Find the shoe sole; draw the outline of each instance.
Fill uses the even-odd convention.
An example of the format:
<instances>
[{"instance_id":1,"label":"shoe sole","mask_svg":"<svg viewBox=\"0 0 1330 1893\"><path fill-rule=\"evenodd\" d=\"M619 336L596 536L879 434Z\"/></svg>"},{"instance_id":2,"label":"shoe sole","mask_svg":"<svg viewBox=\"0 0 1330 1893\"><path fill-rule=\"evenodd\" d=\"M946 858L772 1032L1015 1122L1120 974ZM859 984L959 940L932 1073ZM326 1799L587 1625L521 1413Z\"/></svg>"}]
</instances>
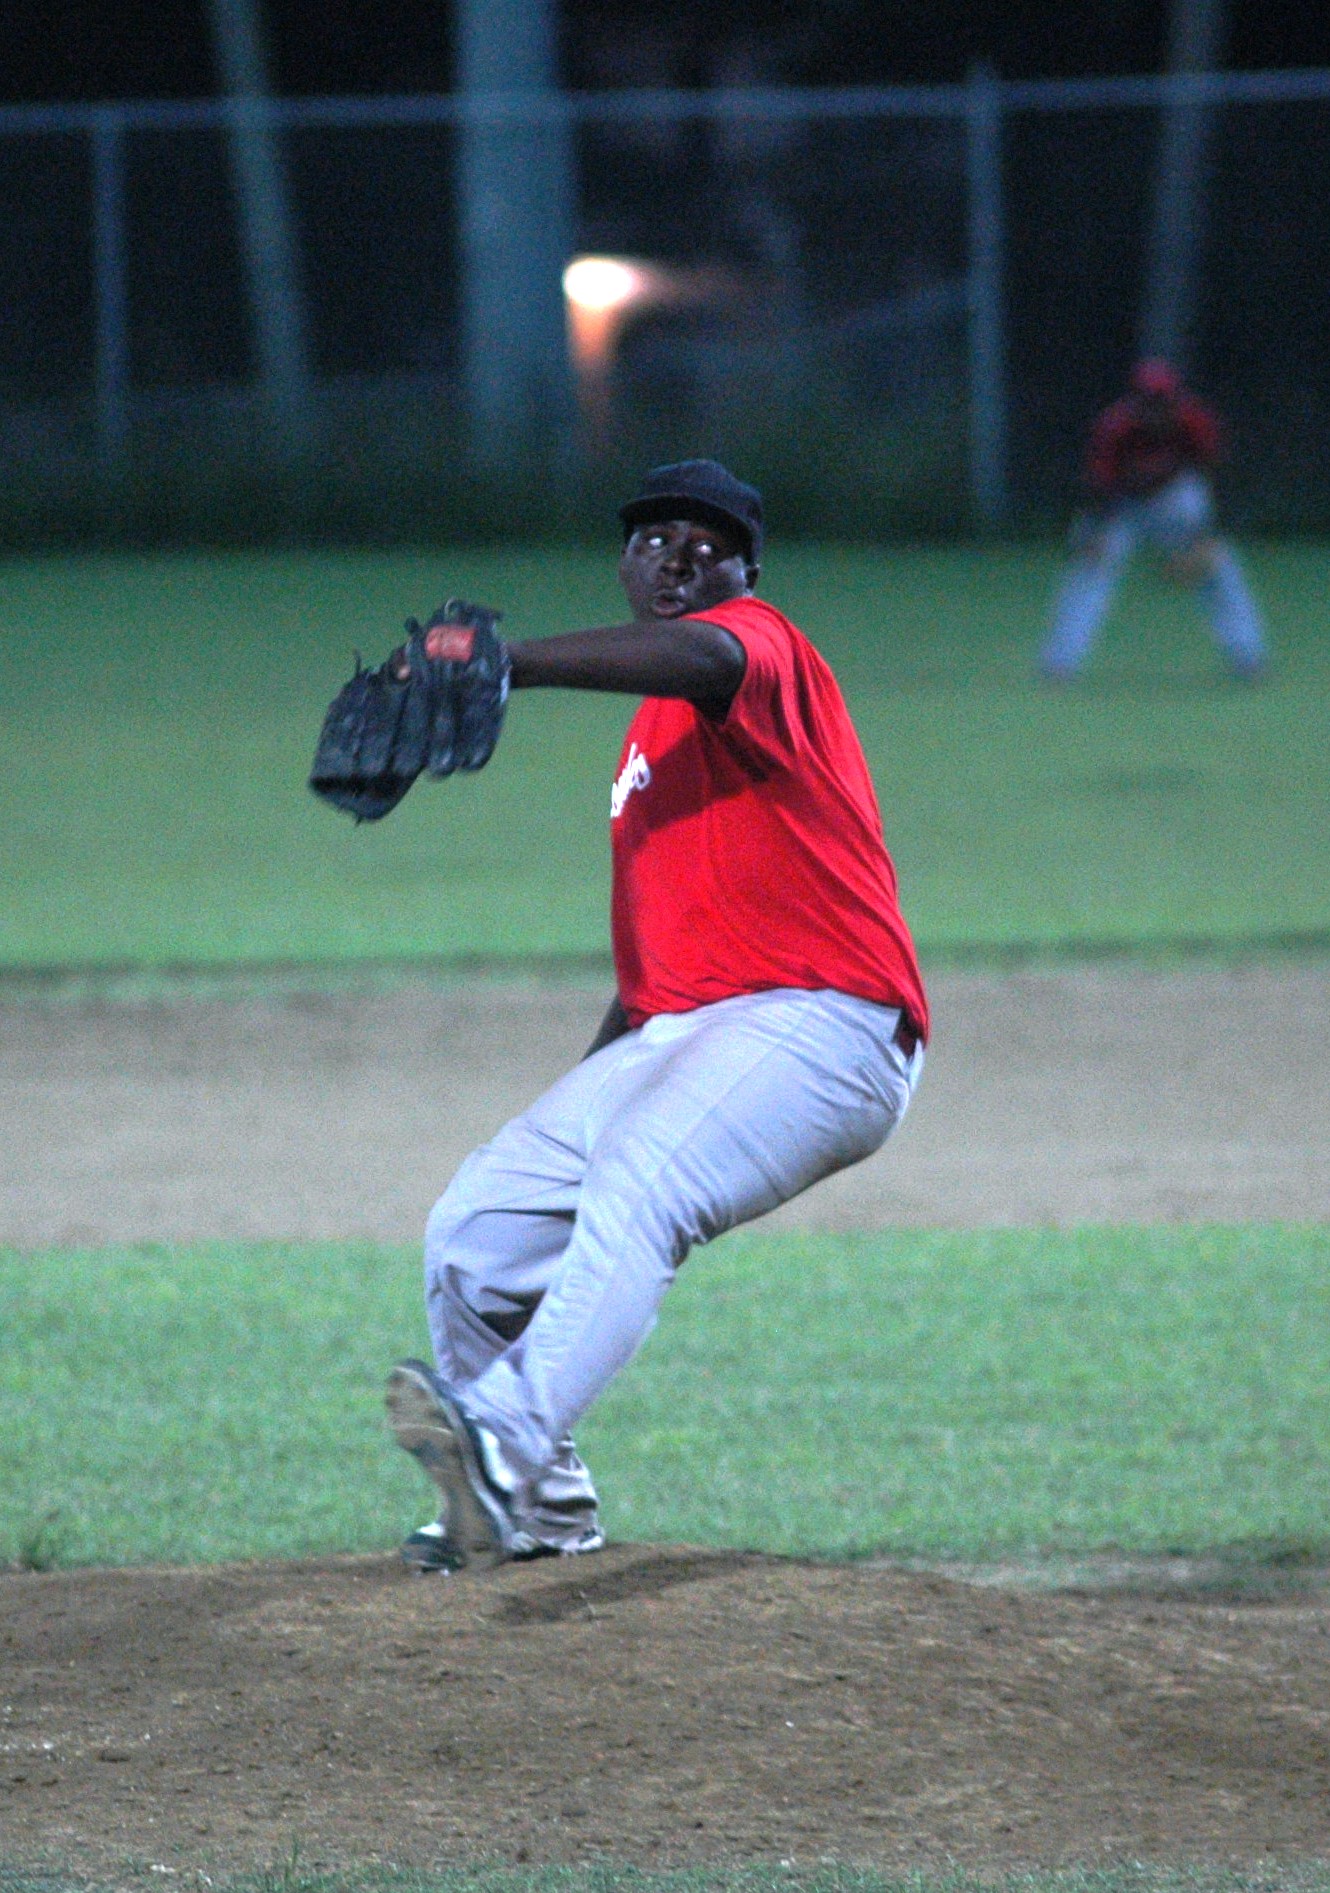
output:
<instances>
[{"instance_id":1,"label":"shoe sole","mask_svg":"<svg viewBox=\"0 0 1330 1893\"><path fill-rule=\"evenodd\" d=\"M499 1504L488 1496L486 1481L464 1421L454 1404L436 1387L431 1372L422 1362L406 1361L395 1366L388 1379L386 1401L389 1419L398 1444L415 1458L445 1498L450 1535L469 1568L489 1569L511 1557L512 1528Z\"/></svg>"},{"instance_id":2,"label":"shoe sole","mask_svg":"<svg viewBox=\"0 0 1330 1893\"><path fill-rule=\"evenodd\" d=\"M436 1573L450 1576L465 1567L465 1558L461 1552L450 1547L446 1552L436 1546L414 1547L409 1540L399 1547L399 1558L407 1568L420 1573Z\"/></svg>"},{"instance_id":3,"label":"shoe sole","mask_svg":"<svg viewBox=\"0 0 1330 1893\"><path fill-rule=\"evenodd\" d=\"M534 1561L552 1558L565 1558L587 1556L604 1549L606 1542L603 1534L589 1541L564 1545L548 1541L524 1539L509 1555L514 1561Z\"/></svg>"},{"instance_id":4,"label":"shoe sole","mask_svg":"<svg viewBox=\"0 0 1330 1893\"><path fill-rule=\"evenodd\" d=\"M438 1573L451 1574L461 1569L465 1562L464 1555L447 1532L425 1526L410 1535L399 1545L399 1557L408 1568L420 1573Z\"/></svg>"}]
</instances>

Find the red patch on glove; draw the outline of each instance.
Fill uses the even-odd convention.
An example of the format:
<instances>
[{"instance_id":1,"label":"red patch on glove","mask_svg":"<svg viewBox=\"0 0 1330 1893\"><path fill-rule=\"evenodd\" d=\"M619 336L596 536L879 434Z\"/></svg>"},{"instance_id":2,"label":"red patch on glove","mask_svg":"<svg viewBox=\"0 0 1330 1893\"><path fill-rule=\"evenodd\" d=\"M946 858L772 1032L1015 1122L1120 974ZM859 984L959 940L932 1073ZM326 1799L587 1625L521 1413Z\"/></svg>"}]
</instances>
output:
<instances>
[{"instance_id":1,"label":"red patch on glove","mask_svg":"<svg viewBox=\"0 0 1330 1893\"><path fill-rule=\"evenodd\" d=\"M470 662L473 652L476 633L472 627L446 624L432 627L427 630L424 645L426 656L432 661L445 661Z\"/></svg>"}]
</instances>

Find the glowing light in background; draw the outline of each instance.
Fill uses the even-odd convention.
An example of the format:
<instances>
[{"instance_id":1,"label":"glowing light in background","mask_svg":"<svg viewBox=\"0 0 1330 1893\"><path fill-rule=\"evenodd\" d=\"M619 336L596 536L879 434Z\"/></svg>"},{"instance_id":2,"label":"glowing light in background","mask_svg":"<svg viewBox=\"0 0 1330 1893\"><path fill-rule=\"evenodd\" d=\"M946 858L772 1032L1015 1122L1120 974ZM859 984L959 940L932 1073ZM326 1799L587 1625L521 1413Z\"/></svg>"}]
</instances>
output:
<instances>
[{"instance_id":1,"label":"glowing light in background","mask_svg":"<svg viewBox=\"0 0 1330 1893\"><path fill-rule=\"evenodd\" d=\"M585 255L572 259L563 273L563 289L570 306L573 310L598 313L622 307L649 293L653 273L649 267L618 257Z\"/></svg>"},{"instance_id":2,"label":"glowing light in background","mask_svg":"<svg viewBox=\"0 0 1330 1893\"><path fill-rule=\"evenodd\" d=\"M625 323L643 310L677 304L685 294L685 272L627 257L603 255L581 255L571 260L563 271L563 281L570 351L577 376L580 403L589 445L595 449L607 444L612 428L610 378L615 352Z\"/></svg>"}]
</instances>

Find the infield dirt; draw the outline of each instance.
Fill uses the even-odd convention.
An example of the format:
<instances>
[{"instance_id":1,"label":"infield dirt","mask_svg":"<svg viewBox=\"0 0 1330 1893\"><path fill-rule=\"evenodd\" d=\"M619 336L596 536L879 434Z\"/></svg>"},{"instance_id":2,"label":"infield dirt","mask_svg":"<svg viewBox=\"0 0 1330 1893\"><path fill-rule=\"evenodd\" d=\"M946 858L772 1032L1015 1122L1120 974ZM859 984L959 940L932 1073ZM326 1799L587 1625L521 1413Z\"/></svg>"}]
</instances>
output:
<instances>
[{"instance_id":1,"label":"infield dirt","mask_svg":"<svg viewBox=\"0 0 1330 1893\"><path fill-rule=\"evenodd\" d=\"M1319 1573L1275 1572L1241 1590L1222 1571L1140 1567L1075 1591L994 1586L875 1565L826 1566L685 1547L619 1546L590 1559L510 1568L486 1578L418 1579L384 1556L193 1570L9 1573L0 1578L0 1865L53 1862L109 1880L271 1866L299 1843L301 1863L622 1860L650 1867L704 1861L960 1863L976 1867L1140 1859L1245 1863L1330 1857L1330 1604ZM569 1062L591 1034L604 995L582 986L406 986L392 992L122 1002L0 999L0 1096L4 1097L5 1239L23 1246L76 1241L359 1234L410 1239L456 1157ZM781 1213L822 1225L1326 1217L1330 1212L1330 967L1271 964L1195 970L1120 967L937 977L938 1040L918 1103L896 1146Z\"/></svg>"}]
</instances>

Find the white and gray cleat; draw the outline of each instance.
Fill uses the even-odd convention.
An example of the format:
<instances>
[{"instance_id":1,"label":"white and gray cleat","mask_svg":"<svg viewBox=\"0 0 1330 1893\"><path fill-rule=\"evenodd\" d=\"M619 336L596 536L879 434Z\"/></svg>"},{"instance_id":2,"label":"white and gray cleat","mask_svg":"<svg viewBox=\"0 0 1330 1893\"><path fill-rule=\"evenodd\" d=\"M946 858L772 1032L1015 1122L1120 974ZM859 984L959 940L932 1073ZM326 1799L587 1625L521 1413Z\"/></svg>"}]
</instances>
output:
<instances>
[{"instance_id":1,"label":"white and gray cleat","mask_svg":"<svg viewBox=\"0 0 1330 1893\"><path fill-rule=\"evenodd\" d=\"M491 1568L513 1557L519 1551L519 1530L513 1514L517 1483L503 1460L497 1439L465 1410L438 1374L422 1361L410 1359L399 1362L390 1372L386 1394L388 1416L398 1443L416 1458L443 1496L448 1561L431 1568Z\"/></svg>"}]
</instances>

